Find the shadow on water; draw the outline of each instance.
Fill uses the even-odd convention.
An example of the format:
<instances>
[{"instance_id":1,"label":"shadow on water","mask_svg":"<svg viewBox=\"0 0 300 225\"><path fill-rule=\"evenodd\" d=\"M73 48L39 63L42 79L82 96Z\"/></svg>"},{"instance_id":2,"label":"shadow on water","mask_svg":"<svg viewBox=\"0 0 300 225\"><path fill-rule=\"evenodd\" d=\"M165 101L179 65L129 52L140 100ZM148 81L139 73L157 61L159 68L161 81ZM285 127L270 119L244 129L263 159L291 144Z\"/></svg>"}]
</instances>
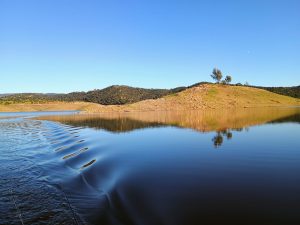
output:
<instances>
[{"instance_id":1,"label":"shadow on water","mask_svg":"<svg viewBox=\"0 0 300 225\"><path fill-rule=\"evenodd\" d=\"M0 122L0 138L4 145L0 154L1 170L5 172L2 181L4 191L12 174L16 177L19 193L18 198L23 200L21 209L30 211L25 215L25 222L35 220L37 225L40 217L49 215L44 208L49 205L50 217L42 219L44 223L70 224L74 223L73 214L78 215L78 222L90 224L142 225L163 224L180 225L219 224L299 224L300 218L300 181L299 176L300 166L299 137L300 108L255 108L226 111L195 111L120 113L98 114L54 115L28 119L12 119ZM58 187L50 192L40 183L45 183L50 187ZM26 200L27 190L32 190L31 201ZM38 201L32 206L32 201L34 194ZM1 222L10 221L8 215ZM58 199L62 201L64 207L60 207ZM0 199L9 202L4 195ZM11 208L10 215L16 212Z\"/></svg>"}]
</instances>

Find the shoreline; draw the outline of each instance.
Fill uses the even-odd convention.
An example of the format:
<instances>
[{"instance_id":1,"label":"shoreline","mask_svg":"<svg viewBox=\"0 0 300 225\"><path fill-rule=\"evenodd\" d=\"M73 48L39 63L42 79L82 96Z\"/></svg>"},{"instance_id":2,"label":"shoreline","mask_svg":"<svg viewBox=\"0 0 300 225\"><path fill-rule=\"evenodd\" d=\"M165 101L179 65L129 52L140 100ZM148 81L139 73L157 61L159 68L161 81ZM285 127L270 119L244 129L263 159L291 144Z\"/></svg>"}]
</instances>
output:
<instances>
[{"instance_id":1,"label":"shoreline","mask_svg":"<svg viewBox=\"0 0 300 225\"><path fill-rule=\"evenodd\" d=\"M93 111L89 111L77 109L71 109L59 108L51 110L46 107L45 109L41 109L21 110L23 109L18 110L4 111L0 110L0 114L3 113L19 113L50 112L48 113L55 112L78 112L78 114L93 114L98 115L96 114L111 113L135 113L160 112L174 112L195 111L203 111L220 110L221 108L213 108L191 109L146 109L144 110L140 109L132 110L113 110ZM259 106L254 106L234 107L222 108L223 111L224 110L230 110L250 109L277 108L300 108L300 105L261 105Z\"/></svg>"},{"instance_id":2,"label":"shoreline","mask_svg":"<svg viewBox=\"0 0 300 225\"><path fill-rule=\"evenodd\" d=\"M203 110L207 111L230 110L252 109L259 108L257 109L270 108L300 108L300 104L298 105L288 105L284 104L280 105L276 104L277 105L267 105L247 106L232 107L222 108L189 108L183 109L185 108L175 109L133 109L129 110L125 109L119 109L123 106L116 105L112 105L108 106L99 105L101 109L98 111L91 111L83 109L76 107L71 107L66 110L66 107L56 108L58 107L53 108L49 107L49 104L39 104L40 108L36 109L36 104L29 104L24 108L17 104L14 104L11 111L7 110L1 110L0 106L0 113L19 113L42 112L70 112L72 111L77 112L80 114L91 114L114 113L133 113L156 112L162 112L195 111L203 111ZM102 112L101 108L105 108ZM64 102L62 106L65 106ZM60 104L56 104L56 106Z\"/></svg>"}]
</instances>

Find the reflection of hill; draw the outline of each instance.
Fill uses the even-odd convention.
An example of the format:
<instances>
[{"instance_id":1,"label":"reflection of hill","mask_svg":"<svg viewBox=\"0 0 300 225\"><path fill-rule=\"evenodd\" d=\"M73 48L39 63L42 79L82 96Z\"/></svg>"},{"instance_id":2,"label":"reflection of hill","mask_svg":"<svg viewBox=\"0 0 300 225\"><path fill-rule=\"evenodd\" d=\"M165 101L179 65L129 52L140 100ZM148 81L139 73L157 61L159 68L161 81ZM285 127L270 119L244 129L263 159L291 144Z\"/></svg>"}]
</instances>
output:
<instances>
[{"instance_id":1,"label":"reflection of hill","mask_svg":"<svg viewBox=\"0 0 300 225\"><path fill-rule=\"evenodd\" d=\"M147 127L174 126L188 128L203 132L214 131L223 131L227 129L241 129L245 127L272 122L299 122L300 108L253 108L251 109L227 110L184 111L150 112L128 113L113 113L91 114L84 114L65 116L50 116L39 118L41 119L57 121L74 126L78 126L98 128L118 132L124 132Z\"/></svg>"},{"instance_id":2,"label":"reflection of hill","mask_svg":"<svg viewBox=\"0 0 300 225\"><path fill-rule=\"evenodd\" d=\"M287 122L300 123L300 114L296 114L282 118L271 121L268 123L285 123Z\"/></svg>"},{"instance_id":3,"label":"reflection of hill","mask_svg":"<svg viewBox=\"0 0 300 225\"><path fill-rule=\"evenodd\" d=\"M76 118L76 116L72 117L60 117L58 120L63 123L68 125L84 127L88 127L107 130L107 131L119 133L120 132L126 132L138 129L154 127L159 127L166 126L165 124L157 122L143 122L145 121L136 120L124 117L114 118L116 119L104 118L92 117Z\"/></svg>"}]
</instances>

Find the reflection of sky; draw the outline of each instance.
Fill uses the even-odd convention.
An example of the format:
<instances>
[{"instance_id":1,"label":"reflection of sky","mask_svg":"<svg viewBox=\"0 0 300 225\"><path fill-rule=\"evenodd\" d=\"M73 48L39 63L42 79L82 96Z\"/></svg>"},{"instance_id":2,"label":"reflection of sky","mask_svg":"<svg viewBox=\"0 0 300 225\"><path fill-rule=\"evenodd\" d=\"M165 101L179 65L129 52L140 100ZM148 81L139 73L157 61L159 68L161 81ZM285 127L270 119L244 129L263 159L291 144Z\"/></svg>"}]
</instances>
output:
<instances>
[{"instance_id":1,"label":"reflection of sky","mask_svg":"<svg viewBox=\"0 0 300 225\"><path fill-rule=\"evenodd\" d=\"M249 161L257 159L261 157L258 161L264 159L268 160L263 163L279 161L284 158L292 158L298 156L298 152L294 150L299 148L300 144L296 134L299 134L299 125L291 124L278 124L276 125L264 125L250 128L249 131L241 131L243 132L231 131L233 135L232 139L228 140L225 137L223 143L218 149L214 148L212 140L216 132L203 133L194 131L190 129L185 129L169 127L163 128L152 128L141 130L137 130L129 133L113 134L101 131L110 140L114 150L119 157L128 157L132 160L141 157L146 161L151 160L157 161L167 159L172 160L172 164L178 165L183 160L189 164L195 161L195 165L201 161L212 160L217 161L222 164L228 162L239 165L242 162L236 161L236 159ZM165 165L162 161L159 165ZM94 132L94 130L89 131Z\"/></svg>"},{"instance_id":2,"label":"reflection of sky","mask_svg":"<svg viewBox=\"0 0 300 225\"><path fill-rule=\"evenodd\" d=\"M224 141L220 148L215 148L212 141L215 132L203 133L191 130L171 127L159 128L152 128L117 134L89 129L89 134L94 137L101 136L109 146L106 152L104 148L102 153L106 157L99 157L96 163L86 172L91 182L96 182L99 187L103 186L104 180L96 175L101 171L105 170L103 164L110 168L110 174L118 187L118 192L126 206L135 208L131 217L135 213L144 215L144 219L149 222L154 218L150 212L162 213L170 224L176 224L172 219L192 216L200 220L206 218L207 214L201 214L201 210L208 210L221 215L231 215L232 211L246 213L251 202L255 202L252 218L256 217L265 208L284 216L284 210L281 211L277 201L281 204L294 204L300 197L296 190L300 183L298 172L300 168L300 143L296 136L300 131L300 126L296 124L284 124L269 124L252 127L247 131L238 132L232 131L233 135L232 139ZM184 209L190 210L183 214ZM144 212L145 207L150 207ZM140 196L136 199L132 196ZM181 206L185 202L186 206ZM193 214L196 210L197 214ZM199 219L199 215L203 216Z\"/></svg>"}]
</instances>

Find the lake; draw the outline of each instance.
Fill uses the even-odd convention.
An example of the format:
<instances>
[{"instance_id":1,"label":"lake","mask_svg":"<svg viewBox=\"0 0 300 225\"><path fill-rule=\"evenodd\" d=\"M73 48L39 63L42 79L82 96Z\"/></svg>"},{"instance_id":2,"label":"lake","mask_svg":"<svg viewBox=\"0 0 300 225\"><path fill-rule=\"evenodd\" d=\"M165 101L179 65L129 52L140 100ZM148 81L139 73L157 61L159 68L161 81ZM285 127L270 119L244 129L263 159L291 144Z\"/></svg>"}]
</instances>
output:
<instances>
[{"instance_id":1,"label":"lake","mask_svg":"<svg viewBox=\"0 0 300 225\"><path fill-rule=\"evenodd\" d=\"M114 113L91 115L74 112L14 113L0 114L0 224L102 224L131 225L186 224L190 225L209 224L273 224L295 225L300 223L300 108L285 108L257 108L226 111L197 111Z\"/></svg>"}]
</instances>

